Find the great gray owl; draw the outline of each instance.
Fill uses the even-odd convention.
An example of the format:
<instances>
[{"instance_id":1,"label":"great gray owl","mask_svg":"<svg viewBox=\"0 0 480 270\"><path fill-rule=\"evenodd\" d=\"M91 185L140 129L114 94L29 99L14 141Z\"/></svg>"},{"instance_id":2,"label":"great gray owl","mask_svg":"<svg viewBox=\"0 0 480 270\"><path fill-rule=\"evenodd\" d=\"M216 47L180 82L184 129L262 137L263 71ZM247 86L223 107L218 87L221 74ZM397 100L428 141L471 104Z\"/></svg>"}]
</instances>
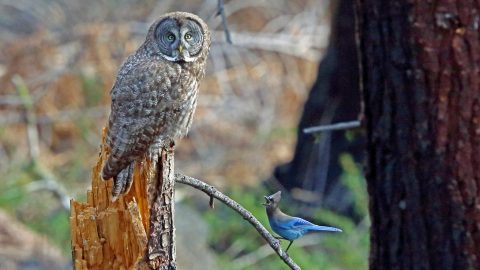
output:
<instances>
[{"instance_id":1,"label":"great gray owl","mask_svg":"<svg viewBox=\"0 0 480 270\"><path fill-rule=\"evenodd\" d=\"M119 194L127 192L131 186L134 162L150 151L157 150L159 145L165 144L186 135L191 124L197 101L197 95L199 84L205 73L205 67L210 45L210 33L204 21L196 15L183 12L172 12L164 15L151 25L144 43L138 48L136 52L129 56L119 69L117 77L111 91L112 102L106 142L110 149L108 157L102 169L102 177L105 181L113 177L114 183L112 194L114 201Z\"/></svg>"}]
</instances>

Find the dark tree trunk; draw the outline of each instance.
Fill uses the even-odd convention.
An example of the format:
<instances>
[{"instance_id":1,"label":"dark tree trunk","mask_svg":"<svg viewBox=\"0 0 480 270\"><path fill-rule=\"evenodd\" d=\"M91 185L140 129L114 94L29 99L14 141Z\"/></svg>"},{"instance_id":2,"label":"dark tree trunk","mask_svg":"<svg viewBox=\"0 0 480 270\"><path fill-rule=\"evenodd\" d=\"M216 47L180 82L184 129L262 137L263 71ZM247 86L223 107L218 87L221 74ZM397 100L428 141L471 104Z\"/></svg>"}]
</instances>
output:
<instances>
[{"instance_id":1,"label":"dark tree trunk","mask_svg":"<svg viewBox=\"0 0 480 270\"><path fill-rule=\"evenodd\" d=\"M480 269L480 70L480 3L476 1L449 0L439 1L413 0L409 1L357 0L361 57L365 124L367 132L367 178L372 223L371 238L370 269Z\"/></svg>"},{"instance_id":2,"label":"dark tree trunk","mask_svg":"<svg viewBox=\"0 0 480 270\"><path fill-rule=\"evenodd\" d=\"M345 130L331 133L322 133L320 139L310 134L305 134L301 131L307 127L334 122L356 120L360 111L360 93L358 83L358 71L357 50L355 45L354 0L341 0L337 4L330 43L326 54L319 66L317 78L306 101L298 128L297 143L292 161L276 168L274 174L282 186L289 190L298 189L312 191L319 195L322 200L323 206L341 212L348 212L351 205L348 201L342 203L341 199L348 199L347 190L338 183L338 179L342 171L338 163L339 155L343 152L349 152L353 154L357 161L361 162L363 155L362 139L359 135L354 142L349 142L345 136ZM334 199L328 199L327 195Z\"/></svg>"}]
</instances>

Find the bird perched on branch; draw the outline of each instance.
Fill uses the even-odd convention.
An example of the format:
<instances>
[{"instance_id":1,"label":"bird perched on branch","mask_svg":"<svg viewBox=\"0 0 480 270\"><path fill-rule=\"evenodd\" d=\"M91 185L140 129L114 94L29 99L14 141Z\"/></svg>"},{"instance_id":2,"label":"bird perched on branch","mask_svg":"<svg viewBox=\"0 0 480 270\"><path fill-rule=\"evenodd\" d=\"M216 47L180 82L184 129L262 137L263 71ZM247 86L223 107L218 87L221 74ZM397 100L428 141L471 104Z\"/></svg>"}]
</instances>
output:
<instances>
[{"instance_id":1,"label":"bird perched on branch","mask_svg":"<svg viewBox=\"0 0 480 270\"><path fill-rule=\"evenodd\" d=\"M210 34L207 26L203 20L194 14L182 12L174 12L163 15L150 27L145 41L136 52L129 56L120 68L114 85L111 91L112 101L111 112L108 124L108 132L106 142L109 147L109 155L102 169L102 177L105 181L113 177L114 183L112 194L113 201L120 194L127 192L131 186L134 163L148 153L155 154L161 146L165 146L186 135L190 127L197 102L197 96L200 80L204 77L207 57L210 46Z\"/></svg>"},{"instance_id":2,"label":"bird perched on branch","mask_svg":"<svg viewBox=\"0 0 480 270\"><path fill-rule=\"evenodd\" d=\"M279 202L281 198L281 190L269 196L265 196L266 201L263 205L265 206L269 221L271 227L273 231L279 235L281 239L289 240L290 242L286 250L286 253L294 241L299 238L308 233L315 232L342 232L342 230L334 227L322 226L316 225L308 221L298 217L294 217L287 215L281 211L278 207Z\"/></svg>"}]
</instances>

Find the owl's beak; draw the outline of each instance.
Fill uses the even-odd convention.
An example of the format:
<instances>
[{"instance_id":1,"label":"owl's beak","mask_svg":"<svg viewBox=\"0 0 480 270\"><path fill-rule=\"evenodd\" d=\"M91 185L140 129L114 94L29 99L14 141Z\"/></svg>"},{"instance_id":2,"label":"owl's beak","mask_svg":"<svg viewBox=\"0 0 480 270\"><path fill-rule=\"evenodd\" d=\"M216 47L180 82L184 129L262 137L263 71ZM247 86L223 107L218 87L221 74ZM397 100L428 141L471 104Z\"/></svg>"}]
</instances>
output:
<instances>
[{"instance_id":1,"label":"owl's beak","mask_svg":"<svg viewBox=\"0 0 480 270\"><path fill-rule=\"evenodd\" d=\"M184 49L182 45L179 45L178 50L180 54L182 54Z\"/></svg>"}]
</instances>

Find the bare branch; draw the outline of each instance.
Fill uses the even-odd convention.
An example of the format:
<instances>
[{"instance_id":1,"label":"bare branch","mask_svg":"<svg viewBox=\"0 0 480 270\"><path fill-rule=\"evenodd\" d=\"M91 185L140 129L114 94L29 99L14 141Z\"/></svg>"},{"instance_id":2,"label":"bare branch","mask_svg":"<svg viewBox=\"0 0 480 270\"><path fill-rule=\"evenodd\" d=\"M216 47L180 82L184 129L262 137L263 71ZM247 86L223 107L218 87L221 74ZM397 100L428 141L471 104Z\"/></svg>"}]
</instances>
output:
<instances>
[{"instance_id":1,"label":"bare branch","mask_svg":"<svg viewBox=\"0 0 480 270\"><path fill-rule=\"evenodd\" d=\"M302 58L306 60L313 61L320 59L325 49L325 38L328 34L329 28L326 26L319 26L315 34L303 33L301 35L284 32L275 33L267 32L241 32L228 30L229 35L235 40L234 47L238 47L255 50L270 51ZM220 46L229 43L224 31L211 30L212 38L212 46ZM134 21L128 23L130 31L135 35L142 36L146 34L146 30L149 26L145 23Z\"/></svg>"},{"instance_id":2,"label":"bare branch","mask_svg":"<svg viewBox=\"0 0 480 270\"><path fill-rule=\"evenodd\" d=\"M238 213L254 227L267 242L283 261L292 269L298 270L301 269L281 248L279 240L275 239L255 217L247 210L235 201L230 198L222 193L212 186L205 183L200 180L187 176L180 173L175 173L175 181L184 184L189 185L204 192L205 193L210 196L216 198L234 210Z\"/></svg>"},{"instance_id":3,"label":"bare branch","mask_svg":"<svg viewBox=\"0 0 480 270\"><path fill-rule=\"evenodd\" d=\"M226 17L224 9L224 0L218 0L217 11L217 16L220 15L221 17L222 23L224 30L227 43L232 44L231 36L229 31Z\"/></svg>"},{"instance_id":4,"label":"bare branch","mask_svg":"<svg viewBox=\"0 0 480 270\"><path fill-rule=\"evenodd\" d=\"M38 159L39 153L39 136L37 128L37 120L33 103L28 87L20 76L15 75L12 80L17 90L19 97L23 104L26 116L27 134L29 146L29 151L30 159L34 160Z\"/></svg>"},{"instance_id":5,"label":"bare branch","mask_svg":"<svg viewBox=\"0 0 480 270\"><path fill-rule=\"evenodd\" d=\"M43 190L50 192L60 203L64 210L69 211L70 207L70 201L72 197L68 195L66 189L54 178L49 176L45 176L45 178L41 180L29 183L26 187L27 192L33 192Z\"/></svg>"},{"instance_id":6,"label":"bare branch","mask_svg":"<svg viewBox=\"0 0 480 270\"><path fill-rule=\"evenodd\" d=\"M234 46L250 49L257 49L265 51L271 51L303 58L310 61L320 58L324 49L323 47L319 47L310 41L314 38L310 35L304 35L300 37L291 34L281 33L271 33L263 32L259 33L251 32L234 32L236 31L230 33L235 40ZM211 45L215 45L225 43L226 41L220 31L212 31L213 40Z\"/></svg>"},{"instance_id":7,"label":"bare branch","mask_svg":"<svg viewBox=\"0 0 480 270\"><path fill-rule=\"evenodd\" d=\"M307 134L316 133L324 131L342 130L349 129L357 128L361 126L361 122L358 120L354 120L356 121L342 122L341 122L333 124L316 126L305 128L304 127L303 132Z\"/></svg>"},{"instance_id":8,"label":"bare branch","mask_svg":"<svg viewBox=\"0 0 480 270\"><path fill-rule=\"evenodd\" d=\"M58 112L46 115L38 115L36 120L37 124L41 125L54 123L61 122L69 122L84 117L91 119L94 119L102 117L106 117L109 109L107 106L100 105L102 106L91 107L89 108L75 109L63 110ZM2 114L0 117L0 126L8 125L13 124L17 124L25 120L20 113L10 112L2 112Z\"/></svg>"},{"instance_id":9,"label":"bare branch","mask_svg":"<svg viewBox=\"0 0 480 270\"><path fill-rule=\"evenodd\" d=\"M6 105L11 106L18 105L22 105L24 104L23 100L21 100L18 96L8 95L4 95L0 96L0 105Z\"/></svg>"}]
</instances>

